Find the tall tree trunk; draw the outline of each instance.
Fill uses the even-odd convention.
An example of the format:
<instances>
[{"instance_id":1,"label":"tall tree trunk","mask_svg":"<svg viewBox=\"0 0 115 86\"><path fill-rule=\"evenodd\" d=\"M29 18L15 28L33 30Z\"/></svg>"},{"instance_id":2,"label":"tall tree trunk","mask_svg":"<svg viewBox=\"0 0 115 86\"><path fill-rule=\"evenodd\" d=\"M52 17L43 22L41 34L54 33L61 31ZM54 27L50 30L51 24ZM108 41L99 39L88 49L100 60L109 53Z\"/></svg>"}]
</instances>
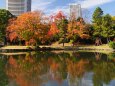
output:
<instances>
[{"instance_id":1,"label":"tall tree trunk","mask_svg":"<svg viewBox=\"0 0 115 86\"><path fill-rule=\"evenodd\" d=\"M64 46L64 41L63 43L63 48Z\"/></svg>"},{"instance_id":2,"label":"tall tree trunk","mask_svg":"<svg viewBox=\"0 0 115 86\"><path fill-rule=\"evenodd\" d=\"M2 45L6 45L6 41L4 36L4 44Z\"/></svg>"},{"instance_id":3,"label":"tall tree trunk","mask_svg":"<svg viewBox=\"0 0 115 86\"><path fill-rule=\"evenodd\" d=\"M110 41L109 37L107 37L107 43L111 42Z\"/></svg>"},{"instance_id":4,"label":"tall tree trunk","mask_svg":"<svg viewBox=\"0 0 115 86\"><path fill-rule=\"evenodd\" d=\"M111 40L109 36L109 38L109 43Z\"/></svg>"},{"instance_id":5,"label":"tall tree trunk","mask_svg":"<svg viewBox=\"0 0 115 86\"><path fill-rule=\"evenodd\" d=\"M74 47L74 41L72 44L72 47Z\"/></svg>"},{"instance_id":6,"label":"tall tree trunk","mask_svg":"<svg viewBox=\"0 0 115 86\"><path fill-rule=\"evenodd\" d=\"M102 45L102 41L100 37L99 39L100 43L100 45Z\"/></svg>"}]
</instances>

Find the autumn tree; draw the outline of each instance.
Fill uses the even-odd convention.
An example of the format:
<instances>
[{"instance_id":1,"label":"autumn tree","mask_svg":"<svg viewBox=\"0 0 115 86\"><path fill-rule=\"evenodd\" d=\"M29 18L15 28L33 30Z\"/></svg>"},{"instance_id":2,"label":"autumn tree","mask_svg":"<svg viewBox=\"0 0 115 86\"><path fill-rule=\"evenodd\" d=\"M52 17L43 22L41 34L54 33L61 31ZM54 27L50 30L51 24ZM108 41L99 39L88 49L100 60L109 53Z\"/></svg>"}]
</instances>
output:
<instances>
[{"instance_id":1,"label":"autumn tree","mask_svg":"<svg viewBox=\"0 0 115 86\"><path fill-rule=\"evenodd\" d=\"M17 17L17 19L14 19L10 21L8 26L7 29L7 34L6 34L8 38L11 42L16 40L18 38L20 40L24 40L26 43L26 45L30 44L34 44L37 43L38 40L42 42L42 43L46 41L48 37L48 35L47 37L49 29L49 25L48 23L45 19L45 15L40 11L33 11L35 12L31 12L25 13Z\"/></svg>"},{"instance_id":2,"label":"autumn tree","mask_svg":"<svg viewBox=\"0 0 115 86\"><path fill-rule=\"evenodd\" d=\"M57 14L52 16L52 20L51 29L50 29L54 36L54 40L55 39L59 40L60 44L62 41L64 47L64 38L67 32L67 27L68 21L62 11L59 11Z\"/></svg>"},{"instance_id":3,"label":"autumn tree","mask_svg":"<svg viewBox=\"0 0 115 86\"><path fill-rule=\"evenodd\" d=\"M50 40L54 40L57 41L58 39L58 35L57 35L59 32L59 30L55 22L52 22L50 28L49 32L48 33L48 34L50 38Z\"/></svg>"},{"instance_id":4,"label":"autumn tree","mask_svg":"<svg viewBox=\"0 0 115 86\"><path fill-rule=\"evenodd\" d=\"M68 28L68 32L67 36L70 40L71 43L73 43L78 39L79 35L76 33L78 33L78 29L76 21L71 21L70 23L69 21Z\"/></svg>"},{"instance_id":5,"label":"autumn tree","mask_svg":"<svg viewBox=\"0 0 115 86\"><path fill-rule=\"evenodd\" d=\"M71 21L69 22L68 27L68 36L73 44L74 42L79 41L77 39L79 38L84 39L88 39L90 36L89 30L90 32L89 28L90 29L84 21L83 18L78 18L77 20Z\"/></svg>"}]
</instances>

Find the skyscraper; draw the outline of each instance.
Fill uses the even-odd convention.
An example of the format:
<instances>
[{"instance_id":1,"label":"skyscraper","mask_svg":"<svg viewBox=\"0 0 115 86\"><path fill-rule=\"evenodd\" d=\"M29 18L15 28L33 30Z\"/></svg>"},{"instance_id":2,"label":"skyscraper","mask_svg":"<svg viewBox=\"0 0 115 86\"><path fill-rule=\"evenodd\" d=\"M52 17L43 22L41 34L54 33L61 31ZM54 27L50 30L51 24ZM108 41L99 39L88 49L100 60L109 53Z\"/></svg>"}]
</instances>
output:
<instances>
[{"instance_id":1,"label":"skyscraper","mask_svg":"<svg viewBox=\"0 0 115 86\"><path fill-rule=\"evenodd\" d=\"M79 19L77 18L82 17L82 12L81 5L79 4L70 4L70 19Z\"/></svg>"},{"instance_id":2,"label":"skyscraper","mask_svg":"<svg viewBox=\"0 0 115 86\"><path fill-rule=\"evenodd\" d=\"M6 9L10 11L13 15L18 16L23 13L30 11L31 11L31 0L6 0Z\"/></svg>"}]
</instances>

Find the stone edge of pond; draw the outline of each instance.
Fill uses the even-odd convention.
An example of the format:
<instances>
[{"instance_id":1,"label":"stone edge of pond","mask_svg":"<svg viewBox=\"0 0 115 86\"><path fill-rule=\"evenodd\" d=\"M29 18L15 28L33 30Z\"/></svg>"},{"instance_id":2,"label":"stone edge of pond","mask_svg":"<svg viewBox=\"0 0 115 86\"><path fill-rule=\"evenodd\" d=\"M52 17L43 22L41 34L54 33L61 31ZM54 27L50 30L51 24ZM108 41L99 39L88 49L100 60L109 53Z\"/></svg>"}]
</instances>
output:
<instances>
[{"instance_id":1,"label":"stone edge of pond","mask_svg":"<svg viewBox=\"0 0 115 86\"><path fill-rule=\"evenodd\" d=\"M85 50L92 51L90 50L101 51L108 51L115 52L115 49L109 48L95 48L91 47L93 48L89 47L91 48L87 47L74 47L70 46L64 47L55 47L49 46L51 47L40 47L36 49L31 47L27 47L23 49L24 48L0 48L0 52L20 52L24 51L22 52L33 51L45 51L49 50L47 51L58 50Z\"/></svg>"}]
</instances>

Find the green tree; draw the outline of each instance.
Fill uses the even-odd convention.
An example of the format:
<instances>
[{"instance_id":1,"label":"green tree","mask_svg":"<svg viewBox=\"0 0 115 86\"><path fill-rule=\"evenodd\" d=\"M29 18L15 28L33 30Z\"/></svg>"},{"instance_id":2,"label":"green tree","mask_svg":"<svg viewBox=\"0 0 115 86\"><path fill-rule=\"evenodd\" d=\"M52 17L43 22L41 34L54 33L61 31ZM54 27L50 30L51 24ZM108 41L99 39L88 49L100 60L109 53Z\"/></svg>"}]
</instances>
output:
<instances>
[{"instance_id":1,"label":"green tree","mask_svg":"<svg viewBox=\"0 0 115 86\"><path fill-rule=\"evenodd\" d=\"M5 60L8 60L4 58L0 58L0 86L7 86L8 82L8 78L5 72L5 69L7 61ZM0 55L0 57L1 57L1 56Z\"/></svg>"},{"instance_id":2,"label":"green tree","mask_svg":"<svg viewBox=\"0 0 115 86\"><path fill-rule=\"evenodd\" d=\"M92 19L93 17L93 23L94 31L93 35L97 37L101 37L102 27L102 20L103 12L101 8L99 7L97 7L93 14Z\"/></svg>"},{"instance_id":3,"label":"green tree","mask_svg":"<svg viewBox=\"0 0 115 86\"><path fill-rule=\"evenodd\" d=\"M58 25L59 30L60 28L60 36L62 36L67 33L67 28L68 20L67 19L64 19L60 20L60 21Z\"/></svg>"},{"instance_id":4,"label":"green tree","mask_svg":"<svg viewBox=\"0 0 115 86\"><path fill-rule=\"evenodd\" d=\"M114 23L115 25L115 16L112 16L112 20Z\"/></svg>"},{"instance_id":5,"label":"green tree","mask_svg":"<svg viewBox=\"0 0 115 86\"><path fill-rule=\"evenodd\" d=\"M67 19L63 19L59 21L58 26L58 27L60 31L59 33L60 41L61 43L62 41L63 45L64 47L64 43L66 39L67 30L68 20Z\"/></svg>"},{"instance_id":6,"label":"green tree","mask_svg":"<svg viewBox=\"0 0 115 86\"><path fill-rule=\"evenodd\" d=\"M107 42L111 41L110 40L110 36L111 37L115 36L115 28L112 27L112 19L110 15L109 14L105 14L107 15L103 16L102 21L102 36L106 38L107 38Z\"/></svg>"},{"instance_id":7,"label":"green tree","mask_svg":"<svg viewBox=\"0 0 115 86\"><path fill-rule=\"evenodd\" d=\"M112 27L115 28L115 16L113 16L112 19Z\"/></svg>"},{"instance_id":8,"label":"green tree","mask_svg":"<svg viewBox=\"0 0 115 86\"><path fill-rule=\"evenodd\" d=\"M112 79L113 81L114 76L115 78L115 72L114 74L115 68L115 64L111 62L107 62L103 61L99 62L97 63L96 61L96 65L94 61L94 65L93 72L94 72L93 79L94 86L103 86L103 84L107 84L108 85L109 84Z\"/></svg>"},{"instance_id":9,"label":"green tree","mask_svg":"<svg viewBox=\"0 0 115 86\"><path fill-rule=\"evenodd\" d=\"M99 7L97 7L93 14L93 23L95 23L97 25L101 25L101 24L103 13L102 9Z\"/></svg>"},{"instance_id":10,"label":"green tree","mask_svg":"<svg viewBox=\"0 0 115 86\"><path fill-rule=\"evenodd\" d=\"M54 37L53 38L58 40L55 41L59 40L59 43L63 43L63 47L64 45L65 40L66 42L66 35L67 31L68 21L66 18L66 16L62 13L64 12L60 11L55 15L53 17L53 21L51 27L53 29L54 27L55 30L54 31L52 30L55 34L54 33ZM55 33L55 32L56 32L57 33Z\"/></svg>"},{"instance_id":11,"label":"green tree","mask_svg":"<svg viewBox=\"0 0 115 86\"><path fill-rule=\"evenodd\" d=\"M9 19L14 17L9 11L4 9L0 9L0 41L3 41L3 37L5 37L5 33L7 25L8 25L8 21Z\"/></svg>"},{"instance_id":12,"label":"green tree","mask_svg":"<svg viewBox=\"0 0 115 86\"><path fill-rule=\"evenodd\" d=\"M100 33L102 30L102 26L101 28L102 22L102 18L103 12L101 8L99 7L97 7L93 14L93 18L94 28L95 32L94 30L94 36L101 36L101 33Z\"/></svg>"}]
</instances>

